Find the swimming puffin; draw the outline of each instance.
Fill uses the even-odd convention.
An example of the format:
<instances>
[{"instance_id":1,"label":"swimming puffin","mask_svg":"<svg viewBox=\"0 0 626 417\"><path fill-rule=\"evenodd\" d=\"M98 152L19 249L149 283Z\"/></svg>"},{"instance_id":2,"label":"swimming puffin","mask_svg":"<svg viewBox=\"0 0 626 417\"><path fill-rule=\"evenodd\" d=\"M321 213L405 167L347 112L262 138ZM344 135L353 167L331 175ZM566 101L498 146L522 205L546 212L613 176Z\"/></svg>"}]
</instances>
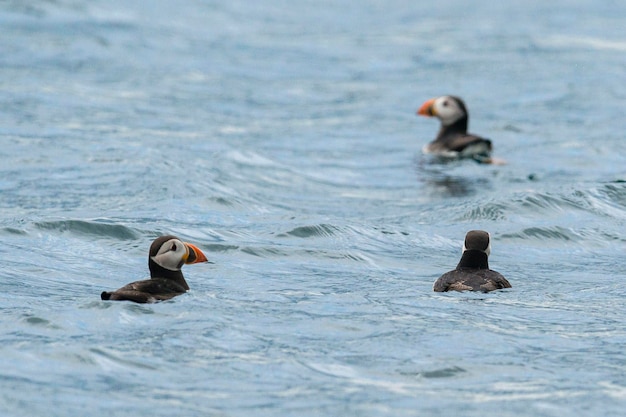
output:
<instances>
[{"instance_id":1,"label":"swimming puffin","mask_svg":"<svg viewBox=\"0 0 626 417\"><path fill-rule=\"evenodd\" d=\"M200 249L189 243L184 242L172 235L167 235L156 238L151 245L149 252L148 264L150 272L150 279L130 283L115 291L101 293L101 300L126 300L141 303L149 303L169 299L188 291L189 287L182 274L181 267L185 264L191 264L203 262L207 262L207 258Z\"/></svg>"},{"instance_id":2,"label":"swimming puffin","mask_svg":"<svg viewBox=\"0 0 626 417\"><path fill-rule=\"evenodd\" d=\"M489 269L488 262L488 257L490 253L490 236L488 232L480 230L471 230L466 235L461 259L455 270L446 273L436 280L433 287L434 292L459 291L467 290L474 291L489 292L495 290L505 288L511 288L511 285L504 276L497 272Z\"/></svg>"},{"instance_id":3,"label":"swimming puffin","mask_svg":"<svg viewBox=\"0 0 626 417\"><path fill-rule=\"evenodd\" d=\"M437 117L442 124L435 140L424 146L423 152L451 158L471 158L481 163L498 164L505 162L491 158L492 145L491 140L467 133L469 115L463 100L459 97L448 95L427 100L418 110L416 114L427 117Z\"/></svg>"}]
</instances>

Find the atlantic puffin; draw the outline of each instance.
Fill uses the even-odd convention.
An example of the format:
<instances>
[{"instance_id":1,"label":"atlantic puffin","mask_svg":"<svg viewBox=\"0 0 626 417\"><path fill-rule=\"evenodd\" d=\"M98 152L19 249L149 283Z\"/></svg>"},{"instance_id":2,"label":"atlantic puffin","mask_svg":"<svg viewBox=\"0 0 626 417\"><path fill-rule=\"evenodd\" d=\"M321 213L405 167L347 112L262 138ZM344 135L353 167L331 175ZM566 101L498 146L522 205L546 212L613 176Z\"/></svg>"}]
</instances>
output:
<instances>
[{"instance_id":1,"label":"atlantic puffin","mask_svg":"<svg viewBox=\"0 0 626 417\"><path fill-rule=\"evenodd\" d=\"M491 249L490 236L488 232L480 230L471 230L466 235L461 259L455 270L449 271L436 280L433 287L434 292L459 291L463 291L467 290L472 291L489 292L495 290L505 288L511 288L511 285L506 278L499 273L489 269L488 258Z\"/></svg>"},{"instance_id":2,"label":"atlantic puffin","mask_svg":"<svg viewBox=\"0 0 626 417\"><path fill-rule=\"evenodd\" d=\"M149 252L148 263L150 274L150 279L133 282L111 292L105 291L101 293L101 300L126 300L141 303L150 303L158 301L167 300L184 293L190 289L182 274L181 267L185 264L191 264L203 262L207 262L207 258L201 250L192 244L184 242L172 235L167 235L156 238L151 245Z\"/></svg>"},{"instance_id":3,"label":"atlantic puffin","mask_svg":"<svg viewBox=\"0 0 626 417\"><path fill-rule=\"evenodd\" d=\"M491 158L492 146L491 140L467 133L469 116L466 106L462 99L453 95L448 95L430 99L423 103L416 114L427 117L437 117L442 124L435 140L424 146L423 152L449 158L470 158L480 163L497 164L505 163L504 161Z\"/></svg>"}]
</instances>

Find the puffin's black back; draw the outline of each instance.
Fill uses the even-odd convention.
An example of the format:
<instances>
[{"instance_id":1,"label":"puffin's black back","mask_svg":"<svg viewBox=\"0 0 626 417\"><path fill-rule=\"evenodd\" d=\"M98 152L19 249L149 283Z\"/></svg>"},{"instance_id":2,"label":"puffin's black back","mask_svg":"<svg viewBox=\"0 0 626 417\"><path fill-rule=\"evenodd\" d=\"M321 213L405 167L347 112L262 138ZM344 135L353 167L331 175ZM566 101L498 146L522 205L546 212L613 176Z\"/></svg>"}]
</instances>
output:
<instances>
[{"instance_id":1,"label":"puffin's black back","mask_svg":"<svg viewBox=\"0 0 626 417\"><path fill-rule=\"evenodd\" d=\"M488 269L458 269L448 272L441 276L434 284L433 289L436 292L459 291L469 291L488 292L505 288L511 288L511 285L506 278L496 271Z\"/></svg>"}]
</instances>

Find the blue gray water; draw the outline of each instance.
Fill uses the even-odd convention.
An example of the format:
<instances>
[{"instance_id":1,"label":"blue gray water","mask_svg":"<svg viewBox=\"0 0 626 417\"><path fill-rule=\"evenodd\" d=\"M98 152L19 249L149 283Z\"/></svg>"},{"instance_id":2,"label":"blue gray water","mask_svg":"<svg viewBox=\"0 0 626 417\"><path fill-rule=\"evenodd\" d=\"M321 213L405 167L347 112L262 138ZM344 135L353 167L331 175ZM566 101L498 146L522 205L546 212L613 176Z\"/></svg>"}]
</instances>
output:
<instances>
[{"instance_id":1,"label":"blue gray water","mask_svg":"<svg viewBox=\"0 0 626 417\"><path fill-rule=\"evenodd\" d=\"M626 257L626 30L626 2L597 0L434 2L406 1L186 1L1 1L0 11L0 415L5 416L591 416L623 416L626 405ZM184 270L192 291L171 301L148 305L99 301L99 293L147 277L147 250L153 238L168 232L198 245L214 263L187 266ZM435 163L421 155L421 147L435 136L439 123L414 115L422 101L441 94L459 94L470 108L470 131L492 138L504 166L481 166L471 162ZM508 278L514 288L490 294L432 293L434 279L457 264L466 230L487 229L493 237L490 265Z\"/></svg>"}]
</instances>

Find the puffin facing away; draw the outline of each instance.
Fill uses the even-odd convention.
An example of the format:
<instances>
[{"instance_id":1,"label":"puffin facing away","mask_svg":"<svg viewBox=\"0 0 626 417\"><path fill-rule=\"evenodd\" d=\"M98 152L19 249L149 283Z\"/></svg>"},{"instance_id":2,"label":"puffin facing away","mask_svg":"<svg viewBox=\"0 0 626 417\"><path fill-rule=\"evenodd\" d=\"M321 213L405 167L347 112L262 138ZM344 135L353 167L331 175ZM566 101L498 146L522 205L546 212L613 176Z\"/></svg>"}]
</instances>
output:
<instances>
[{"instance_id":1,"label":"puffin facing away","mask_svg":"<svg viewBox=\"0 0 626 417\"><path fill-rule=\"evenodd\" d=\"M149 303L169 299L188 291L189 287L182 274L181 267L185 264L191 264L203 262L207 262L207 258L200 249L189 243L183 242L175 236L168 235L159 237L153 241L150 248L148 262L150 273L150 279L130 283L115 291L101 293L101 300L126 300L141 303Z\"/></svg>"},{"instance_id":2,"label":"puffin facing away","mask_svg":"<svg viewBox=\"0 0 626 417\"><path fill-rule=\"evenodd\" d=\"M491 159L492 144L491 140L467 133L469 115L463 100L455 96L442 96L425 101L416 114L428 117L436 117L442 122L437 138L423 148L423 153L431 153L439 156L451 158L471 158L481 163L496 164L501 164L505 161Z\"/></svg>"},{"instance_id":3,"label":"puffin facing away","mask_svg":"<svg viewBox=\"0 0 626 417\"><path fill-rule=\"evenodd\" d=\"M504 288L511 288L511 285L504 276L497 272L489 269L488 262L488 257L490 253L490 236L488 232L480 230L472 230L467 233L464 243L462 257L455 270L443 274L434 284L433 289L435 292L458 291L466 291L464 290L487 292Z\"/></svg>"}]
</instances>

